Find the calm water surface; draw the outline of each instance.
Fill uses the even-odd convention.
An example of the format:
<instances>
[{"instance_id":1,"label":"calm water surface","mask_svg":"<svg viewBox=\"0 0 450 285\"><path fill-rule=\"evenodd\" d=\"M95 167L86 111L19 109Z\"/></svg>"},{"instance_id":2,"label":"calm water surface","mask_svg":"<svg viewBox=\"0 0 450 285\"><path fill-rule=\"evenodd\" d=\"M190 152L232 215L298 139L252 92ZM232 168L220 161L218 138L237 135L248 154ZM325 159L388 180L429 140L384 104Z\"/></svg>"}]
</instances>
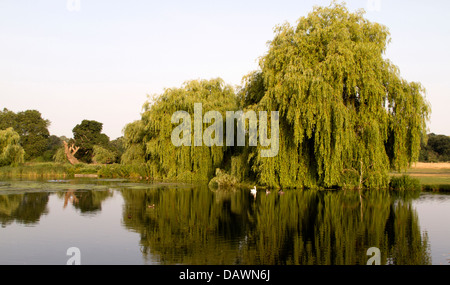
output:
<instances>
[{"instance_id":1,"label":"calm water surface","mask_svg":"<svg viewBox=\"0 0 450 285\"><path fill-rule=\"evenodd\" d=\"M283 193L259 191L255 198L248 189L230 191L212 191L204 186L135 183L119 180L69 180L65 181L0 181L0 264L65 264L71 256L67 256L67 248L78 247L81 254L81 264L240 264L263 265L290 264L366 264L369 257L366 253L370 247L379 247L382 264L450 264L450 229L449 225L450 209L450 195L425 193L401 193L382 191L365 191L362 195L354 191L287 191Z\"/></svg>"}]
</instances>

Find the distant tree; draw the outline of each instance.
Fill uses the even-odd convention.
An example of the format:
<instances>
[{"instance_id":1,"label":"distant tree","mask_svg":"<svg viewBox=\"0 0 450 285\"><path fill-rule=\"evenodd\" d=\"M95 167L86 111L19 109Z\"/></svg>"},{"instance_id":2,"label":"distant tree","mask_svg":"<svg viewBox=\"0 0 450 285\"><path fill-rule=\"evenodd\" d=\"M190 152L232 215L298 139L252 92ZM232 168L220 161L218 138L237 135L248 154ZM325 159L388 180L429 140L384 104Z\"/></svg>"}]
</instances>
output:
<instances>
[{"instance_id":1,"label":"distant tree","mask_svg":"<svg viewBox=\"0 0 450 285\"><path fill-rule=\"evenodd\" d=\"M96 163L105 164L109 164L113 163L117 160L117 156L116 153L110 150L100 146L95 145L93 148L93 162Z\"/></svg>"},{"instance_id":2,"label":"distant tree","mask_svg":"<svg viewBox=\"0 0 450 285\"><path fill-rule=\"evenodd\" d=\"M49 120L43 119L41 113L36 110L28 110L16 113L12 112L5 108L0 114L0 129L4 129L12 127L20 136L20 143L25 151L26 154L25 159L34 159L44 155L44 153L48 148L49 141L48 140L50 135L48 129L50 122Z\"/></svg>"},{"instance_id":3,"label":"distant tree","mask_svg":"<svg viewBox=\"0 0 450 285\"><path fill-rule=\"evenodd\" d=\"M76 146L80 148L76 153L75 157L82 161L87 163L91 163L93 158L94 146L96 145L104 147L107 147L109 143L109 137L101 132L103 127L102 123L92 120L83 120L82 122L74 127L73 132L74 137L73 139Z\"/></svg>"},{"instance_id":4,"label":"distant tree","mask_svg":"<svg viewBox=\"0 0 450 285\"><path fill-rule=\"evenodd\" d=\"M63 141L64 147L64 151L66 155L68 161L73 165L78 164L79 162L79 161L75 156L78 151L81 148L77 146L76 146L72 143L70 146L67 141Z\"/></svg>"},{"instance_id":5,"label":"distant tree","mask_svg":"<svg viewBox=\"0 0 450 285\"><path fill-rule=\"evenodd\" d=\"M62 145L62 141L60 137L53 135L52 135L48 137L46 150L45 151L42 156L44 161L51 161L58 150Z\"/></svg>"},{"instance_id":6,"label":"distant tree","mask_svg":"<svg viewBox=\"0 0 450 285\"><path fill-rule=\"evenodd\" d=\"M26 159L36 158L42 155L45 151L47 147L49 134L48 127L51 121L43 119L40 112L36 110L28 110L21 112L17 113L17 126L15 129L21 137L21 143L26 153Z\"/></svg>"},{"instance_id":7,"label":"distant tree","mask_svg":"<svg viewBox=\"0 0 450 285\"><path fill-rule=\"evenodd\" d=\"M427 141L428 142L422 141L422 146L420 154L420 161L425 162L450 162L450 137L445 135L437 135L432 133L428 134Z\"/></svg>"},{"instance_id":8,"label":"distant tree","mask_svg":"<svg viewBox=\"0 0 450 285\"><path fill-rule=\"evenodd\" d=\"M64 147L59 147L61 148L58 148L54 155L52 157L55 162L64 163L69 162L69 161L65 152Z\"/></svg>"},{"instance_id":9,"label":"distant tree","mask_svg":"<svg viewBox=\"0 0 450 285\"><path fill-rule=\"evenodd\" d=\"M18 133L13 130L13 128L9 128L5 130L0 130L0 166L11 165L16 165L24 162L24 157L25 153L24 149L20 145L20 137Z\"/></svg>"},{"instance_id":10,"label":"distant tree","mask_svg":"<svg viewBox=\"0 0 450 285\"><path fill-rule=\"evenodd\" d=\"M4 108L3 111L0 111L0 129L3 130L4 130L11 127L14 128L16 127L16 114L12 111L11 111L6 108Z\"/></svg>"},{"instance_id":11,"label":"distant tree","mask_svg":"<svg viewBox=\"0 0 450 285\"><path fill-rule=\"evenodd\" d=\"M79 163L78 159L75 158L74 155L79 149L80 148L75 146L73 140L68 138L64 136L59 137L59 139L61 143L60 146L56 151L53 156L53 160L56 162L62 163L66 163L68 162L72 164L77 164ZM71 145L68 144L71 143Z\"/></svg>"},{"instance_id":12,"label":"distant tree","mask_svg":"<svg viewBox=\"0 0 450 285\"><path fill-rule=\"evenodd\" d=\"M109 142L109 149L114 152L115 156L115 160L114 162L120 163L121 159L122 156L125 151L124 137L120 137L116 139Z\"/></svg>"}]
</instances>

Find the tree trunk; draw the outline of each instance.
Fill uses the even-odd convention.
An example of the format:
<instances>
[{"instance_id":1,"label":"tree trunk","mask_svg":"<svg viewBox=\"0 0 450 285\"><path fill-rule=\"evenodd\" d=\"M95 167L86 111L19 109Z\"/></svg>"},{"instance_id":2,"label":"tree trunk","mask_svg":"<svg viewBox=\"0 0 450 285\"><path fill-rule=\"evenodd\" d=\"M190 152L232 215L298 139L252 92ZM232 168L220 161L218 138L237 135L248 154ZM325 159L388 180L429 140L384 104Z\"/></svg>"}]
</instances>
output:
<instances>
[{"instance_id":1,"label":"tree trunk","mask_svg":"<svg viewBox=\"0 0 450 285\"><path fill-rule=\"evenodd\" d=\"M359 181L358 190L361 190L363 185L363 174L364 176L363 169L363 162L361 157L360 162L360 176Z\"/></svg>"},{"instance_id":2,"label":"tree trunk","mask_svg":"<svg viewBox=\"0 0 450 285\"><path fill-rule=\"evenodd\" d=\"M65 141L63 141L65 150L65 155L66 153L67 158L72 165L77 164L79 163L78 159L74 156L79 149L81 147L76 147L73 145L72 145L69 147L68 143Z\"/></svg>"}]
</instances>

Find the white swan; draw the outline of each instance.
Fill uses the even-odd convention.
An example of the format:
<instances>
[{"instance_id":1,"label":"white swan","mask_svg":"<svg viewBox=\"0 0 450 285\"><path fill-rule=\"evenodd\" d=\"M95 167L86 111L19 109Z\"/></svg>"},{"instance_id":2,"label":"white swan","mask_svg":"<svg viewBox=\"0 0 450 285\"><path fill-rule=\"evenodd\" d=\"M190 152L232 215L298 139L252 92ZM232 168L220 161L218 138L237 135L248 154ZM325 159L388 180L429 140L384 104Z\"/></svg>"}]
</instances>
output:
<instances>
[{"instance_id":1,"label":"white swan","mask_svg":"<svg viewBox=\"0 0 450 285\"><path fill-rule=\"evenodd\" d=\"M256 186L253 186L255 187L250 190L251 192L251 194L256 195L257 193Z\"/></svg>"}]
</instances>

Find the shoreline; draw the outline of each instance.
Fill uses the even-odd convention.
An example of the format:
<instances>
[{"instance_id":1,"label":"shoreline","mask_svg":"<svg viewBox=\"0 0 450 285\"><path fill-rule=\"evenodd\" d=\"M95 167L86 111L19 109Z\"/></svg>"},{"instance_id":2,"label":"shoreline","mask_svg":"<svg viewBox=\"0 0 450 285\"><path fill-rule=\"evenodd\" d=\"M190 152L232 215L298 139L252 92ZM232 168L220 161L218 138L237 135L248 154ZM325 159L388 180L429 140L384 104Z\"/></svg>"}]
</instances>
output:
<instances>
[{"instance_id":1,"label":"shoreline","mask_svg":"<svg viewBox=\"0 0 450 285\"><path fill-rule=\"evenodd\" d=\"M90 164L84 164L72 165L67 163L45 162L28 162L18 166L8 166L0 167L0 179L26 178L33 179L49 179L53 178L57 179L78 178L107 179L114 179L119 178L140 181L185 182L193 183L198 182L206 182L204 181L179 181L175 179L151 179L146 166L112 164L108 165ZM419 180L422 187L422 191L450 191L450 163L432 163L416 162L405 173L391 172L391 177L402 175L406 175ZM247 186L248 182L242 182L238 184ZM267 188L261 186L258 188Z\"/></svg>"}]
</instances>

